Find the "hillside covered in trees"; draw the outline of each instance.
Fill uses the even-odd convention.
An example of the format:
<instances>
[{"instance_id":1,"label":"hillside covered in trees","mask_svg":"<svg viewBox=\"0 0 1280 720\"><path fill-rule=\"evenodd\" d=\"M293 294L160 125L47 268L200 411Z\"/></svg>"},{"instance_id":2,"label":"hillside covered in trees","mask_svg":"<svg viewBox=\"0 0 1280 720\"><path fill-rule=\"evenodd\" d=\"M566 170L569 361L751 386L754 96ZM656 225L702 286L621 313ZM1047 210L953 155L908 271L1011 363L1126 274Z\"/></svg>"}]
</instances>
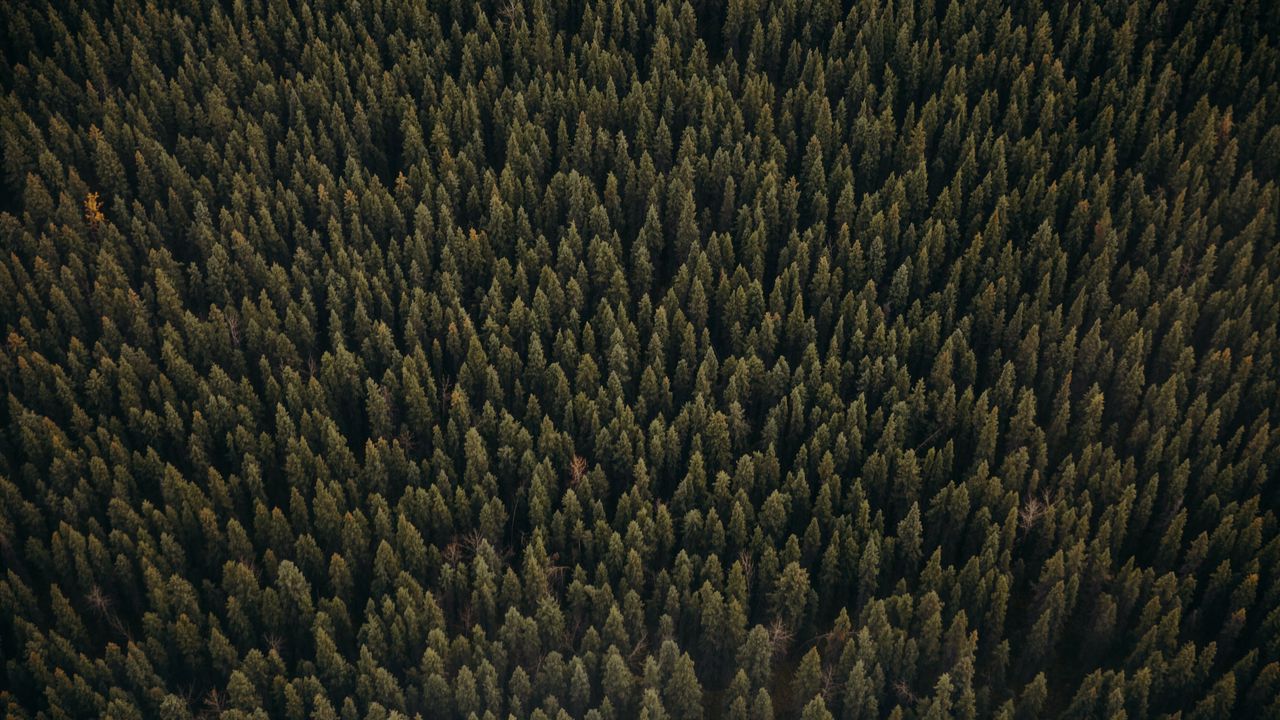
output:
<instances>
[{"instance_id":1,"label":"hillside covered in trees","mask_svg":"<svg viewBox=\"0 0 1280 720\"><path fill-rule=\"evenodd\" d=\"M1215 719L1280 718L1280 5L1264 0L997 3L990 0L514 0L482 3L405 0L33 0L0 3L0 708L5 718L162 718L662 720Z\"/></svg>"}]
</instances>

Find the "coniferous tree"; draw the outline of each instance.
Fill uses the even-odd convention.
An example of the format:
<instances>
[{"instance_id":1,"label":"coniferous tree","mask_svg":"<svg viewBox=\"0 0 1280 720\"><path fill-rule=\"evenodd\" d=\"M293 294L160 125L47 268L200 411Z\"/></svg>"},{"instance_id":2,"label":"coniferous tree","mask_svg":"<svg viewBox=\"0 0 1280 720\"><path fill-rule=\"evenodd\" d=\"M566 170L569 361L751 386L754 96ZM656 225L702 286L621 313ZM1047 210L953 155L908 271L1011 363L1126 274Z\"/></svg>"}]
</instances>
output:
<instances>
[{"instance_id":1,"label":"coniferous tree","mask_svg":"<svg viewBox=\"0 0 1280 720\"><path fill-rule=\"evenodd\" d=\"M0 7L0 618L0 707L11 717L603 718L1271 717L1280 705L1277 592L1277 217L1280 104L1275 3L941 4L772 0L458 4L172 3L58 4L39 0Z\"/></svg>"}]
</instances>

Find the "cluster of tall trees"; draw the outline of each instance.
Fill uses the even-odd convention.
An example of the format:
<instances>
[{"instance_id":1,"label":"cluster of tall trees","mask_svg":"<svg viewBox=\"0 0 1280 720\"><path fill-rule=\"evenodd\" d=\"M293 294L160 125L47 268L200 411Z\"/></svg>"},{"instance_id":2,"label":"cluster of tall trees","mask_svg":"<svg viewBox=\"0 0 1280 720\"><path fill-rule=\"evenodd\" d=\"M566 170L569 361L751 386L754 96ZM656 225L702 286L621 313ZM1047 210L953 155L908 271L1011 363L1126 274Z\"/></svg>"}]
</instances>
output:
<instances>
[{"instance_id":1,"label":"cluster of tall trees","mask_svg":"<svg viewBox=\"0 0 1280 720\"><path fill-rule=\"evenodd\" d=\"M510 2L49 0L0 3L0 679L0 711L9 718L250 718L827 719L1280 717L1280 412L1280 7L1268 0L996 3L991 0L514 0Z\"/></svg>"}]
</instances>

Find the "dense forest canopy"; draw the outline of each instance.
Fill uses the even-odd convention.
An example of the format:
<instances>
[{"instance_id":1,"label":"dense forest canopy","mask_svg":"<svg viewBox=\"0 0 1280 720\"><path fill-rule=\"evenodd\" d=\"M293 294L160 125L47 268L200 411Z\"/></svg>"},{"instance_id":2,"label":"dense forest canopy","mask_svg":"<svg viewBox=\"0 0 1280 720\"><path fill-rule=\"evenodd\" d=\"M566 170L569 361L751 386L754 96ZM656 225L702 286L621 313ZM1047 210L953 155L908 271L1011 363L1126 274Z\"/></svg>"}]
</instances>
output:
<instances>
[{"instance_id":1,"label":"dense forest canopy","mask_svg":"<svg viewBox=\"0 0 1280 720\"><path fill-rule=\"evenodd\" d=\"M501 4L404 0L14 0L0 5L0 715L21 718L663 719L1280 718L1280 6L1269 0L996 3L991 0L510 0Z\"/></svg>"}]
</instances>

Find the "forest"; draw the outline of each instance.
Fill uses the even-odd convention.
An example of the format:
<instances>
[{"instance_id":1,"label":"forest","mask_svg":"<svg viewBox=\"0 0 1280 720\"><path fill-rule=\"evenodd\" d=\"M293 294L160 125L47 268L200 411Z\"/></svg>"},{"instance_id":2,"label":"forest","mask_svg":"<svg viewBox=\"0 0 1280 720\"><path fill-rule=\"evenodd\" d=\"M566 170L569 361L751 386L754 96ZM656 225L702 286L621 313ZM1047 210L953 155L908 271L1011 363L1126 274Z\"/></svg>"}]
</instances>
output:
<instances>
[{"instance_id":1,"label":"forest","mask_svg":"<svg viewBox=\"0 0 1280 720\"><path fill-rule=\"evenodd\" d=\"M0 717L32 719L611 720L1280 719L1280 4L1269 0L480 0L9 0L0 14Z\"/></svg>"}]
</instances>

